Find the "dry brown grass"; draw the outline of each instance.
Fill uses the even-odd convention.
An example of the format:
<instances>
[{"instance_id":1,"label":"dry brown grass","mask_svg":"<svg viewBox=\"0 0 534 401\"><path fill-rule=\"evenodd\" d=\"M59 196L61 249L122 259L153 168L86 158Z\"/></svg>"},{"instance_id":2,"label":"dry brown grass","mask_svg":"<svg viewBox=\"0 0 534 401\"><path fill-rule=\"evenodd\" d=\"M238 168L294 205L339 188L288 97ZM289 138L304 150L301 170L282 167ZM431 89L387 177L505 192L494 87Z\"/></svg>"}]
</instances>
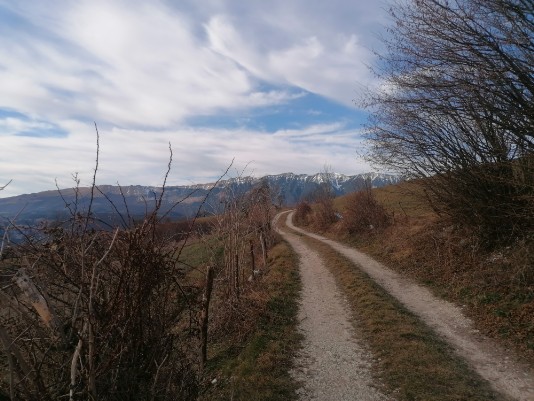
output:
<instances>
[{"instance_id":1,"label":"dry brown grass","mask_svg":"<svg viewBox=\"0 0 534 401\"><path fill-rule=\"evenodd\" d=\"M426 201L427 197L422 187L415 182L411 181L385 187L373 189L373 193L377 200L391 213L397 218L406 217L406 216L413 217L428 216L434 214L433 210L429 203ZM345 209L350 202L350 195L338 197L334 201L334 205L336 209L341 211Z\"/></svg>"},{"instance_id":2,"label":"dry brown grass","mask_svg":"<svg viewBox=\"0 0 534 401\"><path fill-rule=\"evenodd\" d=\"M534 313L534 270L531 256L534 249L534 243L519 243L513 248L506 248L490 253L478 248L476 239L467 232L458 231L446 222L437 220L424 222L408 220L388 229L381 235L368 240L360 240L359 246L363 250L377 257L393 268L431 287L435 293L458 304L465 305L464 309L482 332L512 348L528 362L534 365L534 328L532 317Z\"/></svg>"},{"instance_id":3,"label":"dry brown grass","mask_svg":"<svg viewBox=\"0 0 534 401\"><path fill-rule=\"evenodd\" d=\"M479 245L476 235L451 223L445 216L438 216L424 199L422 189L411 183L397 185L374 190L376 197L395 218L395 223L381 232L376 232L371 235L350 235L338 225L331 226L329 235L353 245L379 259L391 268L409 276L419 282L430 286L437 295L461 305L482 332L504 344L509 349L513 350L529 364L534 365L534 261L532 257L534 250L534 240L523 240L490 252ZM347 201L347 197L337 200L336 204L341 212Z\"/></svg>"},{"instance_id":4,"label":"dry brown grass","mask_svg":"<svg viewBox=\"0 0 534 401\"><path fill-rule=\"evenodd\" d=\"M452 348L439 338L415 316L408 311L353 264L326 245L316 240L303 237L314 249L319 251L330 271L334 274L337 283L348 299L356 329L368 344L375 358L375 375L386 386L389 393L397 400L451 401L462 400L485 401L502 399L490 389L489 385L467 366L465 362L455 354Z\"/></svg>"}]
</instances>

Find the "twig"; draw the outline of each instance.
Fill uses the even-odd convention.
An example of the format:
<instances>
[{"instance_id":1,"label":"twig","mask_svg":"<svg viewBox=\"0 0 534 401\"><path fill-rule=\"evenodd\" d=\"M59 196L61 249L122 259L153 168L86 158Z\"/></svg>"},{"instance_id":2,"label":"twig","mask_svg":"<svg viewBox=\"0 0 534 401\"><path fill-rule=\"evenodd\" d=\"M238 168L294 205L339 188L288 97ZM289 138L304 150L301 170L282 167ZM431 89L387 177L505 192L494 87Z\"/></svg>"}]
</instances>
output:
<instances>
[{"instance_id":1,"label":"twig","mask_svg":"<svg viewBox=\"0 0 534 401\"><path fill-rule=\"evenodd\" d=\"M75 349L71 362L70 377L71 380L69 394L69 400L72 401L74 400L74 391L76 384L76 376L78 360L79 359L83 343L83 336L86 329L86 325L85 323L80 334L79 340Z\"/></svg>"},{"instance_id":2,"label":"twig","mask_svg":"<svg viewBox=\"0 0 534 401\"><path fill-rule=\"evenodd\" d=\"M99 165L99 133L98 128L96 122L94 122L96 133L96 156L94 172L92 181L91 190L91 194L88 208L83 232L86 232L89 221L91 214L94 198L94 191L96 187L96 177Z\"/></svg>"},{"instance_id":3,"label":"twig","mask_svg":"<svg viewBox=\"0 0 534 401\"><path fill-rule=\"evenodd\" d=\"M4 190L12 181L12 178L9 182L4 185L0 187L0 190Z\"/></svg>"},{"instance_id":4,"label":"twig","mask_svg":"<svg viewBox=\"0 0 534 401\"><path fill-rule=\"evenodd\" d=\"M98 187L96 188L100 193L100 194L104 196L104 197L109 203L115 211L120 218L122 222L123 227L125 230L128 226L123 216L120 212L115 204L111 198L106 194Z\"/></svg>"},{"instance_id":5,"label":"twig","mask_svg":"<svg viewBox=\"0 0 534 401\"><path fill-rule=\"evenodd\" d=\"M157 369L152 386L151 392L152 394L152 396L151 400L154 401L156 397L155 396L156 388L159 374L160 370L166 361L169 355L167 354L161 363L159 364L155 361L154 360L155 365L156 363Z\"/></svg>"},{"instance_id":6,"label":"twig","mask_svg":"<svg viewBox=\"0 0 534 401\"><path fill-rule=\"evenodd\" d=\"M169 150L170 154L169 159L167 170L165 175L162 187L162 192L161 190L160 196L156 203L156 207L154 211L155 215L156 215L160 208L162 203L164 194L165 192L167 180L171 169L173 157L173 153L171 144L169 141Z\"/></svg>"},{"instance_id":7,"label":"twig","mask_svg":"<svg viewBox=\"0 0 534 401\"><path fill-rule=\"evenodd\" d=\"M19 215L23 212L27 205L25 205L25 206L21 208L14 218L12 220L8 220L9 224L5 229L1 244L0 245L0 260L2 260L3 250L4 252L5 243L8 238L8 233L11 225L15 226L15 222Z\"/></svg>"},{"instance_id":8,"label":"twig","mask_svg":"<svg viewBox=\"0 0 534 401\"><path fill-rule=\"evenodd\" d=\"M110 244L108 248L100 260L95 264L95 268L102 263L107 256L111 250L113 246L119 232L119 228L118 227L115 231L114 235Z\"/></svg>"}]
</instances>

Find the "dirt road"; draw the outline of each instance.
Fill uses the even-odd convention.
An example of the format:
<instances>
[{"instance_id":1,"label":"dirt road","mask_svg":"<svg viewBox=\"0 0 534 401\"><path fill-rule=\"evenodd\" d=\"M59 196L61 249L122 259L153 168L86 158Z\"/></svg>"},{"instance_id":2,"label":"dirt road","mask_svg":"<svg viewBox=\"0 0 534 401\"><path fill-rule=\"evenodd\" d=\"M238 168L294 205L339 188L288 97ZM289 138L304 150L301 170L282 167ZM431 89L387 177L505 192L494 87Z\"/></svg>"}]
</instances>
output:
<instances>
[{"instance_id":1,"label":"dirt road","mask_svg":"<svg viewBox=\"0 0 534 401\"><path fill-rule=\"evenodd\" d=\"M317 254L307 246L303 242L297 235L288 232L280 231L281 235L286 239L299 256L302 285L302 296L299 311L299 328L304 336L303 350L299 354L295 368L291 374L304 385L299 392L299 398L304 401L316 400L327 401L343 401L356 400L377 401L388 400L374 387L370 371L371 357L363 344L356 338L353 326L350 322L350 313L348 307L335 283L335 279L325 266Z\"/></svg>"},{"instance_id":2,"label":"dirt road","mask_svg":"<svg viewBox=\"0 0 534 401\"><path fill-rule=\"evenodd\" d=\"M293 230L319 240L328 245L357 265L388 292L392 295L455 348L460 356L466 359L471 366L499 392L519 401L534 401L534 373L526 367L513 360L511 355L491 341L480 335L473 325L472 321L465 316L460 308L450 303L435 297L430 291L393 271L366 255L354 249L334 241L298 228L293 225L291 220L293 212L287 214L287 226Z\"/></svg>"}]
</instances>

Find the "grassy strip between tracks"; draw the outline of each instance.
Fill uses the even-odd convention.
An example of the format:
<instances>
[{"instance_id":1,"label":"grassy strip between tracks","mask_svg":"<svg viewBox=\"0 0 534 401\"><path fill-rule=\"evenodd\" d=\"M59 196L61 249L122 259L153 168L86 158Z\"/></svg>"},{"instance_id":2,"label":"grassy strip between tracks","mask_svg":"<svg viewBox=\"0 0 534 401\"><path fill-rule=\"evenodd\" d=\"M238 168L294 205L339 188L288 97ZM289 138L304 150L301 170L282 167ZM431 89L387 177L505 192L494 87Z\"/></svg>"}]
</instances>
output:
<instances>
[{"instance_id":1,"label":"grassy strip between tracks","mask_svg":"<svg viewBox=\"0 0 534 401\"><path fill-rule=\"evenodd\" d=\"M450 401L471 400L475 401L504 400L500 395L496 394L484 380L476 373L437 335L351 262L323 243L302 235L303 240L311 247L318 251L335 278L350 304L354 323L357 331L367 343L375 359L375 375L396 400Z\"/></svg>"}]
</instances>

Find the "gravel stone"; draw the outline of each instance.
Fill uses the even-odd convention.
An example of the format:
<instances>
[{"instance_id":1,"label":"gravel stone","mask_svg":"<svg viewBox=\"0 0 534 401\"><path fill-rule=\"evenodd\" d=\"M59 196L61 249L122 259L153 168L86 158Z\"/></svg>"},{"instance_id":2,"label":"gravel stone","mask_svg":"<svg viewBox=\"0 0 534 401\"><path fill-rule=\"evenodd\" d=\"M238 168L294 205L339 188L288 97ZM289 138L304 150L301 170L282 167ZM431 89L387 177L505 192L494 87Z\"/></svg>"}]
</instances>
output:
<instances>
[{"instance_id":1,"label":"gravel stone","mask_svg":"<svg viewBox=\"0 0 534 401\"><path fill-rule=\"evenodd\" d=\"M531 368L519 362L515 356L510 352L484 336L475 329L472 321L464 315L461 308L447 301L437 298L426 288L390 269L365 254L350 247L316 234L310 233L292 225L292 212L287 215L287 226L297 232L319 240L328 245L356 264L376 282L422 320L454 348L460 356L466 360L471 366L499 392L517 401L534 401L534 373Z\"/></svg>"},{"instance_id":2,"label":"gravel stone","mask_svg":"<svg viewBox=\"0 0 534 401\"><path fill-rule=\"evenodd\" d=\"M296 365L291 374L303 385L298 391L299 398L303 401L319 400L324 401L350 401L354 400L377 401L390 400L374 386L370 369L373 358L361 340L357 338L351 322L348 304L337 287L333 276L324 265L318 254L310 249L297 235L285 232L280 232L299 255L302 286L302 294L299 312L299 328L304 336L303 348L297 358Z\"/></svg>"}]
</instances>

